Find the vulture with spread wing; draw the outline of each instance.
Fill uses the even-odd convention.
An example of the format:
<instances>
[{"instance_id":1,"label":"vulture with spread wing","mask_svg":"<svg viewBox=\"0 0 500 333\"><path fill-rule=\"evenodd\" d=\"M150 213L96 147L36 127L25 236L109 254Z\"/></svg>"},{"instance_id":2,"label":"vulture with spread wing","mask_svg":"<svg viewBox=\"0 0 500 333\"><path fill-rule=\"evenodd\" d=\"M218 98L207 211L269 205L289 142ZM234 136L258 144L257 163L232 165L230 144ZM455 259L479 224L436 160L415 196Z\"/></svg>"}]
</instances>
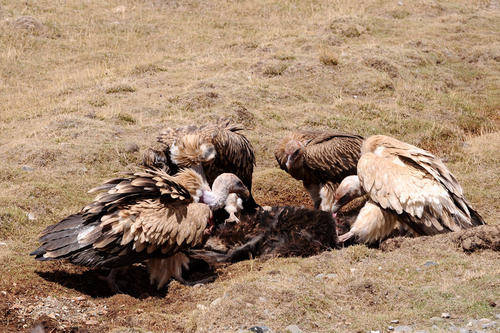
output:
<instances>
[{"instance_id":1,"label":"vulture with spread wing","mask_svg":"<svg viewBox=\"0 0 500 333\"><path fill-rule=\"evenodd\" d=\"M149 150L144 157L144 164L149 166L162 167L166 166L174 174L179 167L185 167L201 163L205 177L211 186L217 176L223 173L232 173L241 179L244 185L251 191L253 170L255 163L255 156L253 148L250 142L241 132L244 128L239 125L233 124L230 120L222 119L213 124L164 129L159 135L158 140L163 146L162 150ZM191 154L185 152L191 147L178 141L186 136L197 137L205 143L203 159L199 158L199 152ZM244 207L252 209L258 206L251 195L243 203Z\"/></svg>"},{"instance_id":2,"label":"vulture with spread wing","mask_svg":"<svg viewBox=\"0 0 500 333\"><path fill-rule=\"evenodd\" d=\"M79 213L69 216L60 222L45 229L40 238L41 246L31 253L38 260L66 259L72 263L83 266L107 268L112 269L108 281L113 290L118 290L113 278L117 268L149 260L151 282L157 281L159 288L172 277L182 280L180 273L188 260L183 251L202 245L212 228L212 210L223 208L229 194L233 193L244 198L249 196L248 188L233 174L225 173L220 175L214 180L211 190L202 175L192 169L181 169L174 177L159 169L145 169L127 176L110 180L89 192L101 192L92 203L83 208Z\"/></svg>"},{"instance_id":3,"label":"vulture with spread wing","mask_svg":"<svg viewBox=\"0 0 500 333\"><path fill-rule=\"evenodd\" d=\"M486 224L480 215L472 208L465 198L461 186L441 160L427 151L387 136L375 135L365 140L361 149L361 155L357 167L357 176L350 176L344 179L336 191L334 204L332 211L334 212L353 199L366 193L369 199L360 212L349 232L339 237L341 242L354 237L361 242L371 243L381 239L391 232L398 223L405 225L416 235L430 235L464 229L479 225Z\"/></svg>"},{"instance_id":4,"label":"vulture with spread wing","mask_svg":"<svg viewBox=\"0 0 500 333\"><path fill-rule=\"evenodd\" d=\"M322 197L332 197L331 193L345 177L356 174L356 164L360 155L360 149L363 138L361 136L349 134L326 131L297 131L291 133L282 140L275 150L275 156L281 168L287 172L294 178L298 180L302 180L304 186L309 193L316 209L320 208Z\"/></svg>"}]
</instances>

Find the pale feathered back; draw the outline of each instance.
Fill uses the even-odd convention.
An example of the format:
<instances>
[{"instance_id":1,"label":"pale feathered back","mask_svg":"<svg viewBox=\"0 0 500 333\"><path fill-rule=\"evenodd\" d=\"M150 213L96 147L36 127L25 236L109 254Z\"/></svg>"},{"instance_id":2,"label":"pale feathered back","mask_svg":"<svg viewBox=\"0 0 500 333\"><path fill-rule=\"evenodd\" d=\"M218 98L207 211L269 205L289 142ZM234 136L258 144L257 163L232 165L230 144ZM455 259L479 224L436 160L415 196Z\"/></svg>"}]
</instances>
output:
<instances>
[{"instance_id":1,"label":"pale feathered back","mask_svg":"<svg viewBox=\"0 0 500 333\"><path fill-rule=\"evenodd\" d=\"M478 213L472 209L463 194L462 187L441 160L427 151L393 138L381 135L374 135L365 140L361 149L362 155L359 161L357 171L362 187L368 194L371 200L379 204L382 209L390 210L399 215L415 231L420 234L433 234L448 231L454 231L485 223Z\"/></svg>"}]
</instances>

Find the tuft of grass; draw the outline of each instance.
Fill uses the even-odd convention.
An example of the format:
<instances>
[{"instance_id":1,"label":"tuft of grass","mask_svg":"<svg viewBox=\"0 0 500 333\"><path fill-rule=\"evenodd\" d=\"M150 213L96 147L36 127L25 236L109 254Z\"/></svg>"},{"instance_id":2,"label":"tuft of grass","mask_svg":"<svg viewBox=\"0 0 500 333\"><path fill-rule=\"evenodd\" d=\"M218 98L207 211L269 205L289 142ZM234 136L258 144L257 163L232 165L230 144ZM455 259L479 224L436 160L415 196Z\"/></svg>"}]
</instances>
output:
<instances>
[{"instance_id":1,"label":"tuft of grass","mask_svg":"<svg viewBox=\"0 0 500 333\"><path fill-rule=\"evenodd\" d=\"M104 96L97 96L95 97L90 99L88 103L89 103L89 105L96 107L103 107L107 105L108 103Z\"/></svg>"},{"instance_id":2,"label":"tuft of grass","mask_svg":"<svg viewBox=\"0 0 500 333\"><path fill-rule=\"evenodd\" d=\"M117 118L120 122L128 124L134 124L136 123L136 119L131 115L126 113L120 113L116 115L116 120Z\"/></svg>"},{"instance_id":3,"label":"tuft of grass","mask_svg":"<svg viewBox=\"0 0 500 333\"><path fill-rule=\"evenodd\" d=\"M275 64L271 64L265 67L263 71L263 74L266 76L270 77L279 76L283 74L289 66L288 64L281 62L282 63Z\"/></svg>"},{"instance_id":4,"label":"tuft of grass","mask_svg":"<svg viewBox=\"0 0 500 333\"><path fill-rule=\"evenodd\" d=\"M129 85L125 84L121 84L117 85L109 87L105 90L106 94L126 93L131 93L136 91L137 90L133 87Z\"/></svg>"},{"instance_id":5,"label":"tuft of grass","mask_svg":"<svg viewBox=\"0 0 500 333\"><path fill-rule=\"evenodd\" d=\"M320 52L319 59L321 63L327 66L337 66L339 63L338 55L331 50L327 49L322 49Z\"/></svg>"}]
</instances>

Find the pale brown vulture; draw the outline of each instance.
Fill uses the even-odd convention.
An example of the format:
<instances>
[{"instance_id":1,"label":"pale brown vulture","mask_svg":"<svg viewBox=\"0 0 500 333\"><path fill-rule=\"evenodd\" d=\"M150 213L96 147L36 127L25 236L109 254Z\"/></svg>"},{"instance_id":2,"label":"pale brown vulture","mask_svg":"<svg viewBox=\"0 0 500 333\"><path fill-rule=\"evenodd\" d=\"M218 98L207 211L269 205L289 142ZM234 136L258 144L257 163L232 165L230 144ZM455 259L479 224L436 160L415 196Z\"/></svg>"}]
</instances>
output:
<instances>
[{"instance_id":1,"label":"pale brown vulture","mask_svg":"<svg viewBox=\"0 0 500 333\"><path fill-rule=\"evenodd\" d=\"M329 131L295 131L286 136L278 145L275 151L275 156L279 166L297 180L302 180L304 186L309 193L313 201L315 209L319 209L322 197L332 195L327 191L333 191L343 179L347 176L356 174L356 164L360 155L360 149L363 138L357 135L341 133Z\"/></svg>"},{"instance_id":2,"label":"pale brown vulture","mask_svg":"<svg viewBox=\"0 0 500 333\"><path fill-rule=\"evenodd\" d=\"M244 128L226 119L220 119L216 123L199 126L189 126L163 129L157 139L164 146L159 150L149 150L146 154L143 163L149 166L160 167L166 166L173 175L179 167L191 166L200 162L203 167L203 171L209 184L213 183L217 176L223 173L232 173L239 177L247 188L251 191L253 170L255 163L255 156L253 148L250 142L241 132ZM201 154L197 153L191 156L185 152L187 148L180 140L186 136L195 136L206 143L203 159L195 159ZM258 207L251 195L244 202L245 209ZM190 161L190 157L197 161Z\"/></svg>"},{"instance_id":3,"label":"pale brown vulture","mask_svg":"<svg viewBox=\"0 0 500 333\"><path fill-rule=\"evenodd\" d=\"M344 179L336 191L333 213L353 199L366 193L370 199L361 210L350 231L338 238L342 241L355 237L360 242L371 243L382 239L400 223L406 226L416 235L430 235L458 230L484 224L484 220L470 205L465 198L461 186L441 160L427 151L387 136L375 135L365 140L361 149L361 155L357 167L357 176L350 176Z\"/></svg>"},{"instance_id":4,"label":"pale brown vulture","mask_svg":"<svg viewBox=\"0 0 500 333\"><path fill-rule=\"evenodd\" d=\"M40 238L41 246L31 253L38 260L66 259L74 264L91 267L112 269L108 281L111 288L117 292L117 287L113 279L115 268L149 260L151 280L163 284L172 276L181 279L180 273L187 260L182 251L202 245L213 227L212 210L223 208L229 194L234 193L243 198L248 197L249 191L245 186L234 174L226 173L219 175L214 181L211 190L201 174L189 168L179 171L174 177L159 169L146 169L130 174L125 177L112 179L93 189L89 192L101 192L92 203L83 208L79 213L69 216L60 222L45 229Z\"/></svg>"}]
</instances>

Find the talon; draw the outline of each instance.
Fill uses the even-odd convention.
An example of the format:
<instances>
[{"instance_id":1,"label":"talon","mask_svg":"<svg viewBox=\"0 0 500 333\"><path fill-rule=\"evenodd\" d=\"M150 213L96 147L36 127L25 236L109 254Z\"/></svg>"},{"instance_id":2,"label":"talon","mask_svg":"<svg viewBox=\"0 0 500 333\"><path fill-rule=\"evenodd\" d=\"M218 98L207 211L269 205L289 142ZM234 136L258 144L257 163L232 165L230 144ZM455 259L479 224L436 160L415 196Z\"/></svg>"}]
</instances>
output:
<instances>
[{"instance_id":1,"label":"talon","mask_svg":"<svg viewBox=\"0 0 500 333\"><path fill-rule=\"evenodd\" d=\"M235 213L231 213L229 217L225 220L225 223L238 223L241 221L233 214Z\"/></svg>"}]
</instances>

